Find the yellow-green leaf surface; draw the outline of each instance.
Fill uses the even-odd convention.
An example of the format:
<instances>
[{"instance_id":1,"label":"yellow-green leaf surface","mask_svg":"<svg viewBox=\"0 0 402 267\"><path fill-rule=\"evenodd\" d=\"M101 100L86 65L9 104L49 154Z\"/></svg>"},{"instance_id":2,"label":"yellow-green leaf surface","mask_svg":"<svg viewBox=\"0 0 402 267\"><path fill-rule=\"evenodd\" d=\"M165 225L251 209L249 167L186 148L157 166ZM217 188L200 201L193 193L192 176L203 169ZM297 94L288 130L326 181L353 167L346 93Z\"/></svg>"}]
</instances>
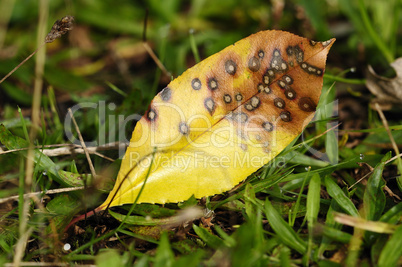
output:
<instances>
[{"instance_id":1,"label":"yellow-green leaf surface","mask_svg":"<svg viewBox=\"0 0 402 267\"><path fill-rule=\"evenodd\" d=\"M323 76L327 54L334 41L316 42L282 31L261 31L237 42L189 69L173 81L153 99L147 111L135 127L130 143L123 160L114 188L107 199L98 209L135 202L150 168L148 180L137 203L161 203L185 201L193 195L198 198L221 193L232 188L272 159L294 139L312 119L321 93Z\"/></svg>"}]
</instances>

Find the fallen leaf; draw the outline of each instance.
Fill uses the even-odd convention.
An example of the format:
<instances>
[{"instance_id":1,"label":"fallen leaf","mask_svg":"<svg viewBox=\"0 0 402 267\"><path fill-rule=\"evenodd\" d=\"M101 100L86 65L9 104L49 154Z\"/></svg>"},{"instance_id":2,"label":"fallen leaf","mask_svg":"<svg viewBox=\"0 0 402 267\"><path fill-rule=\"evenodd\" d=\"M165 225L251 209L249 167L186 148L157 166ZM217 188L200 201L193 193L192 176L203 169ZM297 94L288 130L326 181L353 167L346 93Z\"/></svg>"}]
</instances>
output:
<instances>
[{"instance_id":1,"label":"fallen leaf","mask_svg":"<svg viewBox=\"0 0 402 267\"><path fill-rule=\"evenodd\" d=\"M390 64L394 69L396 73L396 76L392 78L389 78L378 75L370 65L368 67L366 86L376 97L373 101L378 103L384 109L389 109L393 105L398 105L402 104L402 58L398 58L397 60Z\"/></svg>"},{"instance_id":2,"label":"fallen leaf","mask_svg":"<svg viewBox=\"0 0 402 267\"><path fill-rule=\"evenodd\" d=\"M232 188L267 163L286 147L303 129L312 120L321 92L326 56L335 39L324 42L316 42L282 31L263 31L241 40L194 66L175 79L153 99L146 113L137 124L124 158L114 188L107 199L97 210L102 210L108 207L135 202L146 179L146 184L136 203L157 203L178 202L186 200L193 195L197 198L219 194Z\"/></svg>"},{"instance_id":3,"label":"fallen leaf","mask_svg":"<svg viewBox=\"0 0 402 267\"><path fill-rule=\"evenodd\" d=\"M114 187L105 202L97 208L95 212L114 206L130 203L157 203L178 202L186 200L193 196L199 198L221 193L231 189L272 159L297 137L313 117L321 94L326 56L335 39L324 42L316 42L282 31L262 31L239 41L192 67L174 80L154 98L145 114L137 124L133 132L131 141L125 155ZM82 216L69 224L80 220Z\"/></svg>"}]
</instances>

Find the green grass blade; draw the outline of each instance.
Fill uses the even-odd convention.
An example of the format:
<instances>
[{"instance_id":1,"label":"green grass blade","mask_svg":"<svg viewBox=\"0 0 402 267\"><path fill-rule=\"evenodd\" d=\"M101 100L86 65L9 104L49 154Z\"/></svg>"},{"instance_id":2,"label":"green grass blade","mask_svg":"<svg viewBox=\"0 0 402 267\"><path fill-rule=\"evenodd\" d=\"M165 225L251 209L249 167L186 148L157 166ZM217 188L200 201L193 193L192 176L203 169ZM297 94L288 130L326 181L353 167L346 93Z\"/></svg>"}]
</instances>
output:
<instances>
[{"instance_id":1,"label":"green grass blade","mask_svg":"<svg viewBox=\"0 0 402 267\"><path fill-rule=\"evenodd\" d=\"M4 125L0 124L0 141L6 148L10 150L15 149L26 149L28 146L29 145L27 141L19 137L15 136L9 131L8 131ZM51 173L58 182L63 185L69 186L67 182L60 178L57 168L56 164L48 157L39 151L40 150L34 149L34 162L44 169L49 173ZM26 157L27 155L26 150L19 151L19 153Z\"/></svg>"},{"instance_id":2,"label":"green grass blade","mask_svg":"<svg viewBox=\"0 0 402 267\"><path fill-rule=\"evenodd\" d=\"M136 261L134 266L137 267L146 267L150 266L149 260L149 256L145 254L143 256Z\"/></svg>"},{"instance_id":3,"label":"green grass blade","mask_svg":"<svg viewBox=\"0 0 402 267\"><path fill-rule=\"evenodd\" d=\"M360 217L359 213L357 209L353 203L345 194L339 186L332 180L330 176L326 176L325 179L325 183L327 190L328 193L344 211L351 215L355 217Z\"/></svg>"},{"instance_id":4,"label":"green grass blade","mask_svg":"<svg viewBox=\"0 0 402 267\"><path fill-rule=\"evenodd\" d=\"M59 183L64 186L70 187L71 186L83 186L84 184L82 177L82 175L80 175L68 172L62 170L58 170L57 166L49 157L45 155L37 149L34 149L34 161L36 165L35 168L39 167L45 170ZM0 125L0 141L6 148L10 150L15 149L26 149L29 145L27 141L17 136L14 136L4 125ZM27 158L27 150L22 150L17 152Z\"/></svg>"},{"instance_id":5,"label":"green grass blade","mask_svg":"<svg viewBox=\"0 0 402 267\"><path fill-rule=\"evenodd\" d=\"M25 138L27 142L30 142L29 136L26 124L22 114L21 109L22 108L18 107L18 112L20 116L21 123Z\"/></svg>"},{"instance_id":6,"label":"green grass blade","mask_svg":"<svg viewBox=\"0 0 402 267\"><path fill-rule=\"evenodd\" d=\"M308 251L306 259L308 263L312 249L313 245L313 232L314 226L317 220L320 207L320 198L321 180L319 174L314 174L310 181L307 196L306 213L306 217L308 224L308 231L309 235L308 246Z\"/></svg>"},{"instance_id":7,"label":"green grass blade","mask_svg":"<svg viewBox=\"0 0 402 267\"><path fill-rule=\"evenodd\" d=\"M391 208L385 213L383 214L379 220L379 221L383 222L392 223L398 223L402 215L402 202L401 202Z\"/></svg>"},{"instance_id":8,"label":"green grass blade","mask_svg":"<svg viewBox=\"0 0 402 267\"><path fill-rule=\"evenodd\" d=\"M349 243L346 260L345 262L345 266L358 266L359 258L360 253L361 253L363 241L364 230L358 228L354 228L354 232L350 242Z\"/></svg>"},{"instance_id":9,"label":"green grass blade","mask_svg":"<svg viewBox=\"0 0 402 267\"><path fill-rule=\"evenodd\" d=\"M298 3L303 6L308 18L315 29L316 30L316 34L321 38L326 38L324 39L330 38L331 35L328 26L327 22L325 18L326 13L325 10L326 6L324 2L319 0L302 0Z\"/></svg>"},{"instance_id":10,"label":"green grass blade","mask_svg":"<svg viewBox=\"0 0 402 267\"><path fill-rule=\"evenodd\" d=\"M298 215L301 200L302 192L304 191L305 185L310 178L310 169L312 168L309 168L309 170L306 175L302 185L299 192L298 196L293 209L293 212L288 215L290 215L289 218L290 226L294 227L295 220L297 217L297 213Z\"/></svg>"},{"instance_id":11,"label":"green grass blade","mask_svg":"<svg viewBox=\"0 0 402 267\"><path fill-rule=\"evenodd\" d=\"M400 225L391 237L381 252L378 262L378 266L380 267L397 266L398 262L401 258L402 254L402 225Z\"/></svg>"},{"instance_id":12,"label":"green grass blade","mask_svg":"<svg viewBox=\"0 0 402 267\"><path fill-rule=\"evenodd\" d=\"M291 261L290 253L290 249L288 247L284 246L280 249L280 253L279 257L280 261L280 266L284 267L288 267L292 266Z\"/></svg>"},{"instance_id":13,"label":"green grass blade","mask_svg":"<svg viewBox=\"0 0 402 267\"><path fill-rule=\"evenodd\" d=\"M285 156L290 158L289 163L296 164L300 164L305 166L318 167L324 167L329 166L329 163L325 161L319 160L308 156L297 151L291 151Z\"/></svg>"},{"instance_id":14,"label":"green grass blade","mask_svg":"<svg viewBox=\"0 0 402 267\"><path fill-rule=\"evenodd\" d=\"M385 162L390 158L389 152L376 167L367 182L366 189L363 198L363 208L365 215L365 219L374 221L378 220L382 213L384 209L385 205L385 195L382 188L386 185L382 179L382 174L385 166Z\"/></svg>"},{"instance_id":15,"label":"green grass blade","mask_svg":"<svg viewBox=\"0 0 402 267\"><path fill-rule=\"evenodd\" d=\"M335 200L333 198L327 212L327 214L325 220L325 227L328 227L339 230L342 226L334 220L334 211L333 206L337 205ZM325 252L332 242L332 240L330 237L326 237L324 233L324 235L320 245L318 249L315 254L317 259L319 258L323 258L323 253Z\"/></svg>"},{"instance_id":16,"label":"green grass blade","mask_svg":"<svg viewBox=\"0 0 402 267\"><path fill-rule=\"evenodd\" d=\"M353 79L345 78L338 76L332 75L328 73L325 73L324 76L324 78L329 80L336 81L349 84L363 85L367 83L366 82L364 79Z\"/></svg>"},{"instance_id":17,"label":"green grass blade","mask_svg":"<svg viewBox=\"0 0 402 267\"><path fill-rule=\"evenodd\" d=\"M53 114L52 118L53 120L54 125L56 129L62 131L63 129L63 125L60 120L59 117L56 106L57 101L55 95L54 90L52 86L49 86L47 90L49 101L50 107Z\"/></svg>"},{"instance_id":18,"label":"green grass blade","mask_svg":"<svg viewBox=\"0 0 402 267\"><path fill-rule=\"evenodd\" d=\"M198 63L200 62L200 58L196 43L194 35L194 29L190 29L189 32L189 36L191 49L193 53L196 63Z\"/></svg>"},{"instance_id":19,"label":"green grass blade","mask_svg":"<svg viewBox=\"0 0 402 267\"><path fill-rule=\"evenodd\" d=\"M314 174L311 180L310 180L308 192L307 197L307 210L306 217L309 224L312 224L317 221L319 211L320 207L320 196L321 182L320 177L318 174Z\"/></svg>"},{"instance_id":20,"label":"green grass blade","mask_svg":"<svg viewBox=\"0 0 402 267\"><path fill-rule=\"evenodd\" d=\"M121 257L117 250L110 249L108 250L103 251L96 256L95 260L96 266L101 267L107 267L114 266L118 265L123 264Z\"/></svg>"},{"instance_id":21,"label":"green grass blade","mask_svg":"<svg viewBox=\"0 0 402 267\"><path fill-rule=\"evenodd\" d=\"M177 217L159 218L153 218L149 219L148 217L132 215L133 216L129 216L111 211L112 210L108 210L109 214L111 215L117 220L121 222L124 220L125 225L126 224L132 225L153 226L171 224L177 224L180 218L176 216Z\"/></svg>"},{"instance_id":22,"label":"green grass blade","mask_svg":"<svg viewBox=\"0 0 402 267\"><path fill-rule=\"evenodd\" d=\"M339 157L338 138L333 130L327 133L325 137L325 143L326 153L328 157L331 164L335 164L339 162Z\"/></svg>"},{"instance_id":23,"label":"green grass blade","mask_svg":"<svg viewBox=\"0 0 402 267\"><path fill-rule=\"evenodd\" d=\"M105 83L114 91L124 97L127 97L128 96L127 93L126 93L122 90L110 82L106 81Z\"/></svg>"},{"instance_id":24,"label":"green grass blade","mask_svg":"<svg viewBox=\"0 0 402 267\"><path fill-rule=\"evenodd\" d=\"M304 240L301 239L296 233L285 221L281 216L278 211L274 208L267 197L265 204L265 213L268 220L272 228L277 234L278 238L286 245L302 254L306 253L307 249L307 246Z\"/></svg>"},{"instance_id":25,"label":"green grass blade","mask_svg":"<svg viewBox=\"0 0 402 267\"><path fill-rule=\"evenodd\" d=\"M23 207L24 201L25 183L25 163L22 157L20 158L19 179L19 185L18 192L19 198L18 205L19 219L22 220L23 216Z\"/></svg>"},{"instance_id":26,"label":"green grass blade","mask_svg":"<svg viewBox=\"0 0 402 267\"><path fill-rule=\"evenodd\" d=\"M200 266L205 266L201 264L201 263L205 253L203 250L198 250L194 252L193 252L190 254L181 256L181 257L177 259L177 260L174 264L175 267L190 267L195 266L193 267Z\"/></svg>"},{"instance_id":27,"label":"green grass blade","mask_svg":"<svg viewBox=\"0 0 402 267\"><path fill-rule=\"evenodd\" d=\"M194 224L193 227L194 230L197 235L210 247L216 249L220 247L223 243L223 241L222 240L206 230L205 228L198 227L198 226Z\"/></svg>"},{"instance_id":28,"label":"green grass blade","mask_svg":"<svg viewBox=\"0 0 402 267\"><path fill-rule=\"evenodd\" d=\"M364 4L364 0L360 0L358 1L359 7L359 11L362 18L363 23L366 29L372 40L376 45L379 50L383 55L388 62L388 63L392 63L394 61L394 57L391 52L387 47L382 38L380 38L380 37L375 30L367 13L367 10Z\"/></svg>"},{"instance_id":29,"label":"green grass blade","mask_svg":"<svg viewBox=\"0 0 402 267\"><path fill-rule=\"evenodd\" d=\"M166 267L173 266L174 259L174 255L169 243L167 232L164 232L161 237L161 239L156 253L154 265L156 267Z\"/></svg>"},{"instance_id":30,"label":"green grass blade","mask_svg":"<svg viewBox=\"0 0 402 267\"><path fill-rule=\"evenodd\" d=\"M337 229L327 226L323 226L323 228L321 229L323 236L324 236L333 241L339 242L342 243L349 243L352 237L353 236L349 234Z\"/></svg>"},{"instance_id":31,"label":"green grass blade","mask_svg":"<svg viewBox=\"0 0 402 267\"><path fill-rule=\"evenodd\" d=\"M236 244L236 239L229 235L221 229L218 225L214 225L214 228L218 235L223 239L224 243L227 247L234 247Z\"/></svg>"}]
</instances>

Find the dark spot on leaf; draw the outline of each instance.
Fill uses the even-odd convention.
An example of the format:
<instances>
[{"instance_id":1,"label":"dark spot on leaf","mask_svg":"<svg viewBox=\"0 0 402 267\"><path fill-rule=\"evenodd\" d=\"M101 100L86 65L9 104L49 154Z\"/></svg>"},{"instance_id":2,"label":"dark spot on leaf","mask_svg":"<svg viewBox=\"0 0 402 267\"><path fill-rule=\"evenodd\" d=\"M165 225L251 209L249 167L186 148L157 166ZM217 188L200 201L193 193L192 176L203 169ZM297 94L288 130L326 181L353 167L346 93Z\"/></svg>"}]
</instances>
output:
<instances>
[{"instance_id":1,"label":"dark spot on leaf","mask_svg":"<svg viewBox=\"0 0 402 267\"><path fill-rule=\"evenodd\" d=\"M279 108L284 109L286 105L284 100L280 98L275 98L274 101L274 105Z\"/></svg>"},{"instance_id":2,"label":"dark spot on leaf","mask_svg":"<svg viewBox=\"0 0 402 267\"><path fill-rule=\"evenodd\" d=\"M292 120L291 115L289 111L284 111L280 113L280 117L282 120L282 121L286 122L290 122Z\"/></svg>"},{"instance_id":3,"label":"dark spot on leaf","mask_svg":"<svg viewBox=\"0 0 402 267\"><path fill-rule=\"evenodd\" d=\"M208 84L208 88L213 91L214 89L215 91L218 87L218 83L216 79L214 78L209 78L207 84Z\"/></svg>"},{"instance_id":4,"label":"dark spot on leaf","mask_svg":"<svg viewBox=\"0 0 402 267\"><path fill-rule=\"evenodd\" d=\"M254 57L250 58L248 65L248 68L253 72L257 72L260 68L260 60L258 58Z\"/></svg>"},{"instance_id":5,"label":"dark spot on leaf","mask_svg":"<svg viewBox=\"0 0 402 267\"><path fill-rule=\"evenodd\" d=\"M195 90L200 90L202 86L201 82L199 78L194 78L191 83L192 88Z\"/></svg>"},{"instance_id":6,"label":"dark spot on leaf","mask_svg":"<svg viewBox=\"0 0 402 267\"><path fill-rule=\"evenodd\" d=\"M211 97L209 97L205 99L204 104L205 108L207 109L210 114L210 115L214 115L213 114L215 110L215 103Z\"/></svg>"},{"instance_id":7,"label":"dark spot on leaf","mask_svg":"<svg viewBox=\"0 0 402 267\"><path fill-rule=\"evenodd\" d=\"M227 60L225 63L225 70L228 74L233 75L236 73L237 67L236 63L232 60Z\"/></svg>"},{"instance_id":8,"label":"dark spot on leaf","mask_svg":"<svg viewBox=\"0 0 402 267\"><path fill-rule=\"evenodd\" d=\"M263 129L269 132L272 132L274 129L274 127L272 123L270 122L264 122L262 125Z\"/></svg>"},{"instance_id":9,"label":"dark spot on leaf","mask_svg":"<svg viewBox=\"0 0 402 267\"><path fill-rule=\"evenodd\" d=\"M171 89L168 87L167 87L163 89L160 94L162 100L165 101L165 102L170 100L172 93Z\"/></svg>"},{"instance_id":10,"label":"dark spot on leaf","mask_svg":"<svg viewBox=\"0 0 402 267\"><path fill-rule=\"evenodd\" d=\"M304 111L307 112L314 112L316 109L316 105L313 100L309 97L301 97L298 103L299 108Z\"/></svg>"}]
</instances>

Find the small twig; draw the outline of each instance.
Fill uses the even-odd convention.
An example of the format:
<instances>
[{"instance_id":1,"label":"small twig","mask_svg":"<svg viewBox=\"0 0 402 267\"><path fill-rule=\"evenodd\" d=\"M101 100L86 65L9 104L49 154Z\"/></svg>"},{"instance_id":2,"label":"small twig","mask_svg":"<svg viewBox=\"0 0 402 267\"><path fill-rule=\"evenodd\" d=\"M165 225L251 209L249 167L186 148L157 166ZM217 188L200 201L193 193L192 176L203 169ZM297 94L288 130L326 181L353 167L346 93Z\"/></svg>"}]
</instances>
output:
<instances>
[{"instance_id":1,"label":"small twig","mask_svg":"<svg viewBox=\"0 0 402 267\"><path fill-rule=\"evenodd\" d=\"M54 157L64 155L70 155L74 153L77 154L84 154L85 152L86 151L82 148L68 149L70 148L58 148L56 149L52 149L42 150L41 152L45 155L50 157ZM98 149L95 147L88 147L87 150L89 154L93 154L100 157L112 162L115 160L102 154L96 151Z\"/></svg>"},{"instance_id":2,"label":"small twig","mask_svg":"<svg viewBox=\"0 0 402 267\"><path fill-rule=\"evenodd\" d=\"M71 117L76 130L80 141L83 148L85 152L86 157L88 161L92 176L95 178L96 178L96 173L90 157L89 153L82 136L79 128L76 122L72 112L70 108L69 107L68 111Z\"/></svg>"},{"instance_id":3,"label":"small twig","mask_svg":"<svg viewBox=\"0 0 402 267\"><path fill-rule=\"evenodd\" d=\"M374 168L368 164L366 163L362 163L369 168L369 172L362 177L353 184L347 188L348 191L354 187L356 185L362 181L368 176L372 174L374 172ZM395 198L399 200L400 200L400 197L392 192L392 190L386 185L385 184L384 189L390 196ZM401 156L401 154L393 158L394 159ZM389 160L384 164L388 164L391 160Z\"/></svg>"},{"instance_id":4,"label":"small twig","mask_svg":"<svg viewBox=\"0 0 402 267\"><path fill-rule=\"evenodd\" d=\"M74 19L72 16L66 16L61 19L62 20L57 20L54 24L51 31L48 34L45 39L44 43L43 43L32 53L25 59L20 63L5 76L0 80L0 84L10 76L27 61L41 49L47 43L53 42L56 39L60 37L67 32L73 29L73 25Z\"/></svg>"},{"instance_id":5,"label":"small twig","mask_svg":"<svg viewBox=\"0 0 402 267\"><path fill-rule=\"evenodd\" d=\"M387 164L398 158L401 158L402 157L402 153L393 157L384 163Z\"/></svg>"},{"instance_id":6,"label":"small twig","mask_svg":"<svg viewBox=\"0 0 402 267\"><path fill-rule=\"evenodd\" d=\"M143 39L143 45L146 50L156 64L162 71L167 77L171 77L171 73L167 71L167 70L155 54L152 49L147 42L146 33L147 29L148 13L148 9L146 9L146 13L144 19Z\"/></svg>"},{"instance_id":7,"label":"small twig","mask_svg":"<svg viewBox=\"0 0 402 267\"><path fill-rule=\"evenodd\" d=\"M48 156L68 155L71 154L71 147L74 147L74 153L80 154L84 153L84 152L81 145L79 145L68 143L64 143L66 144L59 144L45 145L35 146L32 148L37 149L41 149L40 151L44 154ZM110 150L117 149L123 146L127 146L124 143L120 142L111 142L113 143L109 143L95 147L87 147L89 152L95 155L97 151ZM3 150L0 146L0 155L16 152L28 150L29 149L28 147L24 148L15 149L7 150ZM63 150L58 154L54 152L57 149L42 149L45 148L51 148L53 147L60 148ZM68 153L64 153L64 150L70 152Z\"/></svg>"},{"instance_id":8,"label":"small twig","mask_svg":"<svg viewBox=\"0 0 402 267\"><path fill-rule=\"evenodd\" d=\"M15 251L14 260L13 264L10 266L21 266L20 264L24 254L26 246L28 242L28 239L32 233L34 229L32 226L22 233L21 234L15 247Z\"/></svg>"},{"instance_id":9,"label":"small twig","mask_svg":"<svg viewBox=\"0 0 402 267\"><path fill-rule=\"evenodd\" d=\"M386 118L385 117L384 113L382 112L381 108L378 103L376 103L374 104L379 115L385 128L387 132L394 150L398 156L400 154L399 149L395 141L389 128L389 126Z\"/></svg>"},{"instance_id":10,"label":"small twig","mask_svg":"<svg viewBox=\"0 0 402 267\"><path fill-rule=\"evenodd\" d=\"M40 151L47 156L51 157L53 156L70 155L73 153L80 154L84 154L85 150L80 146L74 145L75 148L67 147L62 147L54 149L44 149ZM113 143L107 144L102 146L94 147L87 147L87 149L88 153L96 155L100 157L108 160L112 162L115 160L113 159L108 157L96 151L105 150L110 150L119 148L124 143L115 142Z\"/></svg>"},{"instance_id":11,"label":"small twig","mask_svg":"<svg viewBox=\"0 0 402 267\"><path fill-rule=\"evenodd\" d=\"M65 188L55 189L44 191L35 192L27 193L22 196L25 198L30 198L39 195L44 194L48 195L74 191L83 190L84 188L84 186L79 186L81 187L71 187ZM16 200L20 197L17 195L13 196L12 196L0 199L0 204L13 200Z\"/></svg>"},{"instance_id":12,"label":"small twig","mask_svg":"<svg viewBox=\"0 0 402 267\"><path fill-rule=\"evenodd\" d=\"M396 155L399 155L400 153L399 149L392 134L388 124L387 120L378 103L374 103L375 107L379 115L386 130L389 137L394 150ZM399 173L399 175L402 175L402 161L400 157L397 157L397 166ZM397 181L400 188L402 187L402 185L400 179L397 178Z\"/></svg>"},{"instance_id":13,"label":"small twig","mask_svg":"<svg viewBox=\"0 0 402 267\"><path fill-rule=\"evenodd\" d=\"M77 145L73 144L56 144L54 145L34 146L33 149L41 149L40 152L47 156L52 157L60 156L65 155L70 155L74 153L77 154L84 154L85 152L82 146ZM105 150L110 150L119 148L121 146L125 146L124 143L115 142L96 147L87 147L88 153L96 155L109 161L114 162L115 160L102 154L96 151ZM0 155L16 152L28 150L29 148L25 148L13 149L5 151L0 148ZM45 147L60 147L55 149L42 149Z\"/></svg>"},{"instance_id":14,"label":"small twig","mask_svg":"<svg viewBox=\"0 0 402 267\"><path fill-rule=\"evenodd\" d=\"M154 61L156 64L162 71L167 77L171 77L171 73L167 71L167 70L161 62L153 51L151 47L146 43L144 41L143 45L146 50L151 57Z\"/></svg>"},{"instance_id":15,"label":"small twig","mask_svg":"<svg viewBox=\"0 0 402 267\"><path fill-rule=\"evenodd\" d=\"M373 172L373 170L370 170L367 174L362 177L353 184L347 188L348 191L352 188L358 184L368 176L372 174ZM371 169L374 169L371 167L370 165Z\"/></svg>"},{"instance_id":16,"label":"small twig","mask_svg":"<svg viewBox=\"0 0 402 267\"><path fill-rule=\"evenodd\" d=\"M328 129L322 133L308 140L304 141L301 143L300 144L300 145L304 145L313 141L323 136L329 132L339 127L342 123L337 123L339 124L335 125L332 127Z\"/></svg>"},{"instance_id":17,"label":"small twig","mask_svg":"<svg viewBox=\"0 0 402 267\"><path fill-rule=\"evenodd\" d=\"M26 58L22 61L14 68L5 76L0 80L0 84L10 76L27 61L34 55L36 54L38 50L42 48L46 43L44 43L39 47L32 53Z\"/></svg>"}]
</instances>

